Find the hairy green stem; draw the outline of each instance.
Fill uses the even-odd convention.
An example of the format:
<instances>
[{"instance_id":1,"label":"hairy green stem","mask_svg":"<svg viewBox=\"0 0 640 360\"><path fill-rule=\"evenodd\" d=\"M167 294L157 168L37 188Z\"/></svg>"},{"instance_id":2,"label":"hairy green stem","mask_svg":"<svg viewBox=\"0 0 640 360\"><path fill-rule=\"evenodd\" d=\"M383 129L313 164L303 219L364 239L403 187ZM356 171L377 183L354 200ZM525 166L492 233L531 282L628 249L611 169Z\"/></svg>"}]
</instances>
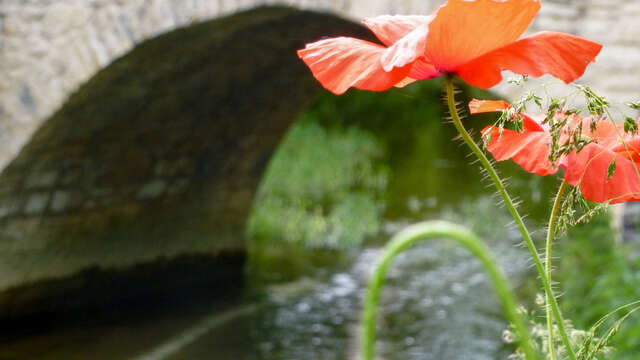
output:
<instances>
[{"instance_id":1,"label":"hairy green stem","mask_svg":"<svg viewBox=\"0 0 640 360\"><path fill-rule=\"evenodd\" d=\"M563 181L559 188L553 204L553 206L549 221L546 240L545 263L545 271L549 282L551 283L552 261L552 248L553 240L556 230L558 212L561 206L563 196L568 182ZM553 294L546 293L546 314L547 328L549 339L549 352L551 360L556 360L556 359L553 324L553 315L550 306L551 301L550 296Z\"/></svg>"},{"instance_id":2,"label":"hairy green stem","mask_svg":"<svg viewBox=\"0 0 640 360\"><path fill-rule=\"evenodd\" d=\"M376 324L378 304L381 290L384 284L387 272L394 258L404 250L420 241L444 237L454 239L466 248L481 261L491 280L495 290L502 302L503 309L509 321L513 323L516 330L521 348L525 354L527 360L537 360L537 355L532 346L529 333L524 321L517 311L515 298L504 275L498 267L496 261L487 248L475 235L463 227L443 221L432 221L412 225L394 236L385 248L381 257L369 282L362 316L361 329L361 352L364 360L373 360L375 355Z\"/></svg>"},{"instance_id":3,"label":"hairy green stem","mask_svg":"<svg viewBox=\"0 0 640 360\"><path fill-rule=\"evenodd\" d=\"M564 326L564 321L543 266L540 257L522 218L518 212L511 198L507 192L503 184L501 179L483 152L474 141L464 127L458 114L455 103L454 88L453 82L451 77L445 77L445 87L448 107L452 118L453 123L464 141L480 161L492 180L496 188L504 200L505 204L517 225L521 233L527 247L531 255L540 278L542 282L545 294L549 295L551 309L557 322L559 332L571 360L576 360L576 356Z\"/></svg>"}]
</instances>

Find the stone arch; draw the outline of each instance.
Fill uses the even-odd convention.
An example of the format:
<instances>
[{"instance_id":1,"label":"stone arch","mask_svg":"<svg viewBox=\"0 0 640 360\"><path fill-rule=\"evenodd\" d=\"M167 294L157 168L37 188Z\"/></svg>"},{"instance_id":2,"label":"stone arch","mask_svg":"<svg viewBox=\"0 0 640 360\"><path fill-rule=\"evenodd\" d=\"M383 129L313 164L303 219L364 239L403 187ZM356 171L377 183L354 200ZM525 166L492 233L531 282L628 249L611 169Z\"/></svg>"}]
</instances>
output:
<instances>
[{"instance_id":1,"label":"stone arch","mask_svg":"<svg viewBox=\"0 0 640 360\"><path fill-rule=\"evenodd\" d=\"M272 152L298 113L321 89L294 51L308 42L325 36L350 35L372 40L372 35L362 26L332 15L302 11L284 7L264 7L175 30L145 42L101 71L80 88L59 111L44 123L0 177L0 235L2 290L53 278L62 278L92 267L122 269L138 264L196 254L217 257L244 253L244 223L261 174ZM5 304L4 309L27 305Z\"/></svg>"},{"instance_id":2,"label":"stone arch","mask_svg":"<svg viewBox=\"0 0 640 360\"><path fill-rule=\"evenodd\" d=\"M214 18L218 18L259 6L279 4L309 10L328 12L358 19L362 17L386 13L426 13L434 8L438 0L411 0L399 2L395 0L176 0L73 0L61 1L39 0L2 0L0 8L0 93L0 170L13 158L45 119L49 118L79 86L103 68L141 42L165 32Z\"/></svg>"}]
</instances>

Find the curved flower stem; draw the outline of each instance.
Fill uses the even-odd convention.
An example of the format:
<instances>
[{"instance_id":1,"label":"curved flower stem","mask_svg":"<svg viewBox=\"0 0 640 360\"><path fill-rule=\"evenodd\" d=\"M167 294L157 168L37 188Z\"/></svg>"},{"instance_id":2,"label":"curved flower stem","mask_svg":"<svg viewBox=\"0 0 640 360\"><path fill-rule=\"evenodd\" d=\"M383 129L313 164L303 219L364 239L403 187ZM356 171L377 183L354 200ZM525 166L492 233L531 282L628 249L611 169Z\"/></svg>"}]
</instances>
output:
<instances>
[{"instance_id":1,"label":"curved flower stem","mask_svg":"<svg viewBox=\"0 0 640 360\"><path fill-rule=\"evenodd\" d=\"M558 305L543 267L540 257L528 231L522 219L496 171L491 164L483 152L473 140L464 127L459 116L455 105L454 90L453 82L451 77L445 77L445 87L448 107L452 118L453 123L464 141L480 161L482 165L486 170L498 191L504 200L505 204L517 225L520 231L533 260L544 288L545 294L549 295L550 302L549 304L556 319L559 332L571 360L576 360L576 356L568 336L564 327L564 321Z\"/></svg>"},{"instance_id":2,"label":"curved flower stem","mask_svg":"<svg viewBox=\"0 0 640 360\"><path fill-rule=\"evenodd\" d=\"M567 184L567 182L563 180L556 195L549 221L546 243L545 260L545 270L548 281L551 283L552 260L552 245L556 229L558 213ZM550 297L553 294L546 293L546 314L547 328L549 339L549 352L551 360L556 360L555 346L553 330L553 317L550 306L551 301Z\"/></svg>"},{"instance_id":3,"label":"curved flower stem","mask_svg":"<svg viewBox=\"0 0 640 360\"><path fill-rule=\"evenodd\" d=\"M538 358L532 346L529 333L522 318L517 311L515 298L505 277L497 266L495 260L487 248L474 234L462 227L454 224L442 221L432 221L412 225L394 236L385 248L382 256L375 269L374 273L369 281L362 318L361 329L361 352L364 360L373 360L375 353L376 323L378 305L380 296L380 292L383 286L388 269L395 256L407 248L423 240L446 237L455 240L465 247L481 261L491 280L495 290L502 302L503 309L509 321L513 322L522 349L525 354L527 360L534 360Z\"/></svg>"}]
</instances>

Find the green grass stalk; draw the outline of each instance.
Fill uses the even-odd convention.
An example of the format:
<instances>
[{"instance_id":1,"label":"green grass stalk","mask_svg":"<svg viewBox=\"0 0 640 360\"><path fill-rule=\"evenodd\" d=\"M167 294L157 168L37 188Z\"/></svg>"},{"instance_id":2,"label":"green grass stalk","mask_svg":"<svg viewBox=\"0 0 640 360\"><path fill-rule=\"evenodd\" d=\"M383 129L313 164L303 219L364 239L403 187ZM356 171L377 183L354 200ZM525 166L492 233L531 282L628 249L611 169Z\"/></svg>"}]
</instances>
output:
<instances>
[{"instance_id":1,"label":"green grass stalk","mask_svg":"<svg viewBox=\"0 0 640 360\"><path fill-rule=\"evenodd\" d=\"M567 185L566 181L563 181L560 186L554 201L552 210L549 221L547 232L545 258L545 271L549 282L551 282L552 262L552 250L553 240L556 230L558 212L561 206L563 196ZM549 339L549 348L550 360L556 360L553 323L553 316L551 308L551 301L550 296L553 294L546 293L546 314L547 328Z\"/></svg>"}]
</instances>

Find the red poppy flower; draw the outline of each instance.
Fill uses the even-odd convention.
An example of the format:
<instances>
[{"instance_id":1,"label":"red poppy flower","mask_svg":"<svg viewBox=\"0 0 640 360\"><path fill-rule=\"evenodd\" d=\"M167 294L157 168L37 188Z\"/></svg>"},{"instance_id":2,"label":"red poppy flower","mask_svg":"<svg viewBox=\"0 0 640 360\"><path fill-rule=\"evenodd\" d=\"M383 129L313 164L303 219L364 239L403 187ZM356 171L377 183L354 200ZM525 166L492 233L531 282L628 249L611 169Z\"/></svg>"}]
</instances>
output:
<instances>
[{"instance_id":1,"label":"red poppy flower","mask_svg":"<svg viewBox=\"0 0 640 360\"><path fill-rule=\"evenodd\" d=\"M593 130L590 125L593 119L573 115L567 126L575 127L582 122L582 135L591 141L580 150L561 156L555 164L549 160L551 148L551 135L542 123L543 116L535 116L523 114L523 130L519 132L507 129L500 130L494 126L489 126L481 132L488 142L487 148L498 161L512 159L525 170L543 176L555 173L560 166L565 172L564 178L570 185L579 186L582 193L587 200L603 203L608 202L613 204L630 201L640 201L640 135L625 134L623 124L615 124L607 120L599 120ZM500 101L485 101L473 100L469 106L472 114L484 112L500 111L510 108L507 103ZM563 131L566 137L569 131ZM565 141L561 138L560 143Z\"/></svg>"},{"instance_id":2,"label":"red poppy flower","mask_svg":"<svg viewBox=\"0 0 640 360\"><path fill-rule=\"evenodd\" d=\"M511 159L527 171L542 176L553 174L557 172L559 163L552 164L549 159L551 138L549 133L541 124L544 117L523 113L523 132L507 129L500 129L494 126L488 126L482 132L483 138L487 139L487 148L492 154L496 160L501 161ZM501 111L509 109L510 105L503 101L482 101L474 99L469 104L471 114Z\"/></svg>"},{"instance_id":3,"label":"red poppy flower","mask_svg":"<svg viewBox=\"0 0 640 360\"><path fill-rule=\"evenodd\" d=\"M416 80L423 80L454 73L472 85L488 89L502 80L501 70L507 70L534 77L550 74L568 83L581 76L590 62L594 61L602 46L588 40L568 34L556 32L541 32L519 40L539 10L541 3L537 0L449 0L430 16L382 16L363 19L364 23L385 46L362 40L348 37L331 38L309 44L298 52L299 57L307 64L318 81L327 89L337 94L343 93L350 87L381 92L396 85L400 87Z\"/></svg>"}]
</instances>

